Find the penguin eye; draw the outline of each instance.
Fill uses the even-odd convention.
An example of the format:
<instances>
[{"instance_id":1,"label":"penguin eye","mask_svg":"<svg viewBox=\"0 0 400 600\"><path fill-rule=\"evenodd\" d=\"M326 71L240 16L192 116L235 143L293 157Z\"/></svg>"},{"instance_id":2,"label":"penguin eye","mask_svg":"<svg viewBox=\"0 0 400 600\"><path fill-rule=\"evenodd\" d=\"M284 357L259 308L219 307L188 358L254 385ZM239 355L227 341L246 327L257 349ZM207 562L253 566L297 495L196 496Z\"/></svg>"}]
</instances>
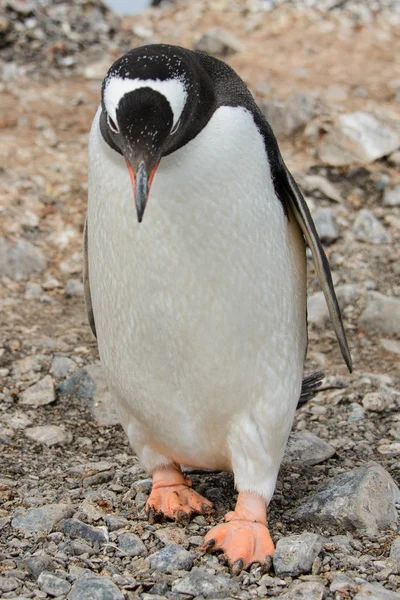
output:
<instances>
[{"instance_id":1,"label":"penguin eye","mask_svg":"<svg viewBox=\"0 0 400 600\"><path fill-rule=\"evenodd\" d=\"M108 125L110 128L114 133L119 133L119 129L118 127L112 118L107 113L107 121Z\"/></svg>"},{"instance_id":2,"label":"penguin eye","mask_svg":"<svg viewBox=\"0 0 400 600\"><path fill-rule=\"evenodd\" d=\"M178 129L180 125L180 120L179 118L174 127L171 129L170 134L171 135L175 134Z\"/></svg>"}]
</instances>

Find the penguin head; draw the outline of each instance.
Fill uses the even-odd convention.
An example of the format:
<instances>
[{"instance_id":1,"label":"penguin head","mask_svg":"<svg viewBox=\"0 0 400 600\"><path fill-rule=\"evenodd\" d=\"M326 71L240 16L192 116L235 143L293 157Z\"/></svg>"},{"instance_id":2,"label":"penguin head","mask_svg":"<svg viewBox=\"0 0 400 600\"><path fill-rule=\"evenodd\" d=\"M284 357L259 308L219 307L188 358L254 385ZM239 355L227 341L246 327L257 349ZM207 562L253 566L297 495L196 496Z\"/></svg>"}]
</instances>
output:
<instances>
[{"instance_id":1,"label":"penguin head","mask_svg":"<svg viewBox=\"0 0 400 600\"><path fill-rule=\"evenodd\" d=\"M214 96L211 82L204 80L205 74L199 72L190 55L185 49L173 46L155 44L133 49L115 62L109 70L102 84L102 110L100 120L100 128L104 139L111 148L124 156L131 180L135 199L138 221L142 221L150 190L151 183L161 158L182 146L194 136L190 126L199 114L203 117L211 110L214 103Z\"/></svg>"}]
</instances>

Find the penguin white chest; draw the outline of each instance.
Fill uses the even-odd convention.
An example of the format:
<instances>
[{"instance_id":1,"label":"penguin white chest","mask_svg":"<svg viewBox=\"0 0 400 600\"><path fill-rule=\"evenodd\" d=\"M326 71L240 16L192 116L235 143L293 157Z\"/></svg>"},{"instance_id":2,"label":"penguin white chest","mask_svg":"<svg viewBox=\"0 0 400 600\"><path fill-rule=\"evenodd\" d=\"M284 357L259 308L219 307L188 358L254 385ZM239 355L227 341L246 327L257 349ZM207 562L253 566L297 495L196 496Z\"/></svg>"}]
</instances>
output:
<instances>
[{"instance_id":1,"label":"penguin white chest","mask_svg":"<svg viewBox=\"0 0 400 600\"><path fill-rule=\"evenodd\" d=\"M263 141L251 116L244 108L220 107L199 135L182 148L162 159L154 180L142 224L137 223L133 194L124 159L104 142L98 127L99 112L95 119L90 137L88 230L90 285L100 353L110 386L121 413L122 421L135 448L149 468L156 453L193 466L231 468L233 448L253 438L254 452L279 462L289 432L300 391L306 340L306 291L304 242L294 218L287 217L274 191Z\"/></svg>"}]
</instances>

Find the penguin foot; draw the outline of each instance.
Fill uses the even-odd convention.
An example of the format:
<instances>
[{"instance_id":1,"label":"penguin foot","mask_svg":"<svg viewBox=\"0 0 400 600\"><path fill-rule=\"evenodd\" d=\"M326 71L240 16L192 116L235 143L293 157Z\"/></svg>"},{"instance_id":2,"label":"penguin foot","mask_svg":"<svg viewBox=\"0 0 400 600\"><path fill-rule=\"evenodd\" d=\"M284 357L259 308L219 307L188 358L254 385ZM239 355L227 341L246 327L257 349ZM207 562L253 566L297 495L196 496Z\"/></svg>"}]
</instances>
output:
<instances>
[{"instance_id":1,"label":"penguin foot","mask_svg":"<svg viewBox=\"0 0 400 600\"><path fill-rule=\"evenodd\" d=\"M188 522L193 514L203 514L207 515L213 513L213 507L211 502L199 494L195 491L191 489L192 483L191 479L183 475L180 469L179 465L174 464L164 467L157 468L153 473L153 485L151 493L146 504L146 511L151 522L158 522L166 518L181 522Z\"/></svg>"},{"instance_id":2,"label":"penguin foot","mask_svg":"<svg viewBox=\"0 0 400 600\"><path fill-rule=\"evenodd\" d=\"M255 562L270 566L272 557L274 553L274 546L268 529L266 525L266 508L265 501L254 493L243 492L239 494L235 511L229 512L225 517L226 522L213 527L206 536L201 550L212 552L222 550L232 569L232 573L236 574L245 569Z\"/></svg>"}]
</instances>

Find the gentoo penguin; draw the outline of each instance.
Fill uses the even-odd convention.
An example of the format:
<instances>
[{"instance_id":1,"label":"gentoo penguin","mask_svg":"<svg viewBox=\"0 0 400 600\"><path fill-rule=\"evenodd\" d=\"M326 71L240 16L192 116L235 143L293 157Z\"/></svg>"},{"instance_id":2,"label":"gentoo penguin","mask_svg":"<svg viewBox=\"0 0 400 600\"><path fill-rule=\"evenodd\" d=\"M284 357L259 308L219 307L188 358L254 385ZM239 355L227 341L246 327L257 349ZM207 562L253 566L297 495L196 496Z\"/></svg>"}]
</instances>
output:
<instances>
[{"instance_id":1,"label":"gentoo penguin","mask_svg":"<svg viewBox=\"0 0 400 600\"><path fill-rule=\"evenodd\" d=\"M175 519L195 513L210 513L213 504L192 489L190 480L182 474L181 466L233 471L238 495L236 508L205 536L204 550L222 550L236 570L273 555L274 547L267 527L266 508L274 492L278 472L300 394L307 341L305 239L311 250L343 356L351 371L351 359L327 261L308 208L294 180L283 162L274 134L242 80L228 65L210 56L171 45L157 44L132 49L111 66L102 84L101 102L91 129L89 145L89 196L85 240L85 295L90 324L97 338L101 360L123 427L143 467L152 475L153 487L146 506L150 514Z\"/></svg>"}]
</instances>

